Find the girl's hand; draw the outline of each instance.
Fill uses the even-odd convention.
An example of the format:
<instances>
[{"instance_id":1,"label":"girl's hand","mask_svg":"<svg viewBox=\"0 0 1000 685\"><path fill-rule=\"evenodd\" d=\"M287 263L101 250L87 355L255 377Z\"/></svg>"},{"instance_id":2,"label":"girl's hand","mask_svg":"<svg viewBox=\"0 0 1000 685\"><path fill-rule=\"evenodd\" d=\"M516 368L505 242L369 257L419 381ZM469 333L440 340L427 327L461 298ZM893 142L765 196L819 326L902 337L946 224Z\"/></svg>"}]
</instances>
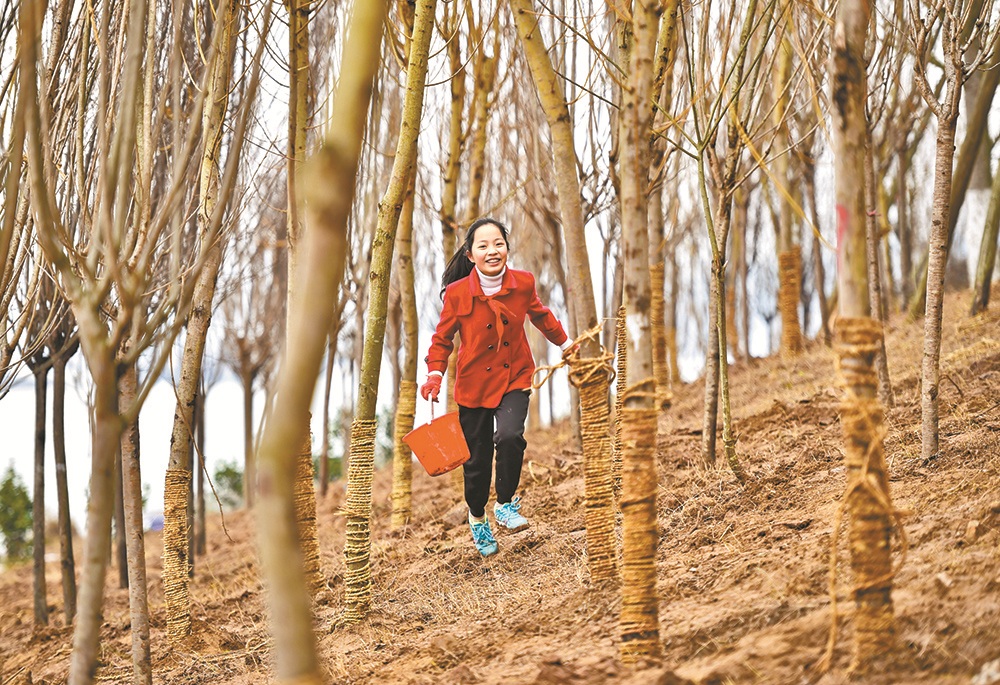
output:
<instances>
[{"instance_id":1,"label":"girl's hand","mask_svg":"<svg viewBox=\"0 0 1000 685\"><path fill-rule=\"evenodd\" d=\"M420 389L421 396L426 400L437 402L442 383L442 375L432 374L427 379Z\"/></svg>"}]
</instances>

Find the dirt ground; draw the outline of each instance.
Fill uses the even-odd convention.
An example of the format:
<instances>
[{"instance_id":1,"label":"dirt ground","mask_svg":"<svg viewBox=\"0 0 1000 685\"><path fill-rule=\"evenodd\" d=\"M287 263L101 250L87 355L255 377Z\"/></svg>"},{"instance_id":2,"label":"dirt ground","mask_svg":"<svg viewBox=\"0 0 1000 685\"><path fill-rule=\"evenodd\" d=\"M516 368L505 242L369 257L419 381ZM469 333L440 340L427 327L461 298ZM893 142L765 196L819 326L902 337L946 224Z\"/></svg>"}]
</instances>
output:
<instances>
[{"instance_id":1,"label":"dirt ground","mask_svg":"<svg viewBox=\"0 0 1000 685\"><path fill-rule=\"evenodd\" d=\"M531 529L498 537L501 552L482 561L471 545L459 491L448 477L433 480L414 468L414 524L400 535L389 530L391 468L376 474L373 534L373 607L367 620L346 628L339 624L343 592L342 483L319 506L320 536L327 586L316 604L316 627L323 666L334 683L847 683L852 634L851 581L843 535L836 585L840 618L833 668L824 674L817 669L831 626L828 570L832 527L845 481L833 352L813 342L798 358L755 360L732 367L733 407L739 454L751 482L741 487L728 470L699 469L702 386L697 383L677 389L673 407L661 416L658 446L660 543L658 557L662 662L628 669L617 660L618 588L591 588L585 558L582 463L563 426L530 434L521 488ZM960 292L947 300L942 357L940 457L921 460L919 390L922 325L893 320L886 340L897 406L888 410L886 447L894 504L903 516L907 549L895 580L898 653L884 674L862 678L865 683L1000 683L1000 314L997 307L976 320L965 317L969 294ZM198 559L192 590L194 634L189 644L173 648L166 642L159 535L147 536L154 681L179 685L264 683L272 680L269 631L250 515L233 513L210 519L208 556ZM33 631L30 565L8 570L0 578L0 683L63 683L70 653L71 629L63 625L58 563L46 571L53 626ZM127 682L131 676L127 595L109 572L99 682Z\"/></svg>"}]
</instances>

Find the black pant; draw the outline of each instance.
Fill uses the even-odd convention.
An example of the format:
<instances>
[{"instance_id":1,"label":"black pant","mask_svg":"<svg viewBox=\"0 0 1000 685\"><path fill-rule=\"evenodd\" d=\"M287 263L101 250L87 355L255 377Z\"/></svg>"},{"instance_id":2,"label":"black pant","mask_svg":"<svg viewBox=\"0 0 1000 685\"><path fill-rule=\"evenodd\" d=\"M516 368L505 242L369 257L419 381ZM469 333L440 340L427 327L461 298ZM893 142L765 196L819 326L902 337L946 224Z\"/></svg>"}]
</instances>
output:
<instances>
[{"instance_id":1,"label":"black pant","mask_svg":"<svg viewBox=\"0 0 1000 685\"><path fill-rule=\"evenodd\" d=\"M506 393L497 408L475 408L459 407L459 418L470 453L470 459L464 465L464 484L465 498L472 516L483 517L489 496L493 466L494 445L496 449L496 490L497 502L503 504L511 501L519 483L526 441L523 437L530 391L516 390Z\"/></svg>"}]
</instances>

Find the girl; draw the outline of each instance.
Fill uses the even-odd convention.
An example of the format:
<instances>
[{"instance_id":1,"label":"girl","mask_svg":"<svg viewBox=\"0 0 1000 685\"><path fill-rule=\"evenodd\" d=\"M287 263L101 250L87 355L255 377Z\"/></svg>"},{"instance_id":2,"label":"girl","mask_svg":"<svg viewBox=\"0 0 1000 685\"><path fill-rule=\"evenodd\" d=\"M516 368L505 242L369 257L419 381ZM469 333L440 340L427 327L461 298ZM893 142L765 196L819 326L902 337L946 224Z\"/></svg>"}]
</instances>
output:
<instances>
[{"instance_id":1,"label":"girl","mask_svg":"<svg viewBox=\"0 0 1000 685\"><path fill-rule=\"evenodd\" d=\"M464 465L464 489L473 541L478 551L486 558L499 550L484 509L489 499L495 446L496 452L496 503L493 510L497 525L514 531L529 525L520 511L520 497L516 497L526 442L523 436L534 366L524 327L525 316L553 343L565 350L573 345L559 321L539 300L531 272L508 269L508 229L496 219L482 218L471 224L462 246L450 260L442 278L443 309L426 359L428 374L420 395L436 403L456 331L460 336L454 397L459 407L459 418L471 457Z\"/></svg>"}]
</instances>

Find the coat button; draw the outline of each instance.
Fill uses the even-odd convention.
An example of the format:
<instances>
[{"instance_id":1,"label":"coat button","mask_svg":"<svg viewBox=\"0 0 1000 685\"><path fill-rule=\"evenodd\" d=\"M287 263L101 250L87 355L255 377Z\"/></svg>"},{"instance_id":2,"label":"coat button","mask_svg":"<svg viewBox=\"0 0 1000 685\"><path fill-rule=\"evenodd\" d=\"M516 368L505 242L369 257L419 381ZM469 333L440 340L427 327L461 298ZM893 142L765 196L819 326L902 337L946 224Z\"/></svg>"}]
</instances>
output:
<instances>
[{"instance_id":1,"label":"coat button","mask_svg":"<svg viewBox=\"0 0 1000 685\"><path fill-rule=\"evenodd\" d=\"M491 367L487 366L489 367L486 367L486 371L491 371Z\"/></svg>"},{"instance_id":2,"label":"coat button","mask_svg":"<svg viewBox=\"0 0 1000 685\"><path fill-rule=\"evenodd\" d=\"M487 324L486 328L488 329L492 329L492 324Z\"/></svg>"},{"instance_id":3,"label":"coat button","mask_svg":"<svg viewBox=\"0 0 1000 685\"><path fill-rule=\"evenodd\" d=\"M503 344L505 347L509 346L509 342L508 341L504 341Z\"/></svg>"},{"instance_id":4,"label":"coat button","mask_svg":"<svg viewBox=\"0 0 1000 685\"><path fill-rule=\"evenodd\" d=\"M494 349L494 344L493 346L492 344L488 346L489 351Z\"/></svg>"},{"instance_id":5,"label":"coat button","mask_svg":"<svg viewBox=\"0 0 1000 685\"><path fill-rule=\"evenodd\" d=\"M509 323L507 319L502 319L502 323L505 325L509 325L507 324Z\"/></svg>"},{"instance_id":6,"label":"coat button","mask_svg":"<svg viewBox=\"0 0 1000 685\"><path fill-rule=\"evenodd\" d=\"M505 363L504 366L504 368L509 368L509 364Z\"/></svg>"}]
</instances>

